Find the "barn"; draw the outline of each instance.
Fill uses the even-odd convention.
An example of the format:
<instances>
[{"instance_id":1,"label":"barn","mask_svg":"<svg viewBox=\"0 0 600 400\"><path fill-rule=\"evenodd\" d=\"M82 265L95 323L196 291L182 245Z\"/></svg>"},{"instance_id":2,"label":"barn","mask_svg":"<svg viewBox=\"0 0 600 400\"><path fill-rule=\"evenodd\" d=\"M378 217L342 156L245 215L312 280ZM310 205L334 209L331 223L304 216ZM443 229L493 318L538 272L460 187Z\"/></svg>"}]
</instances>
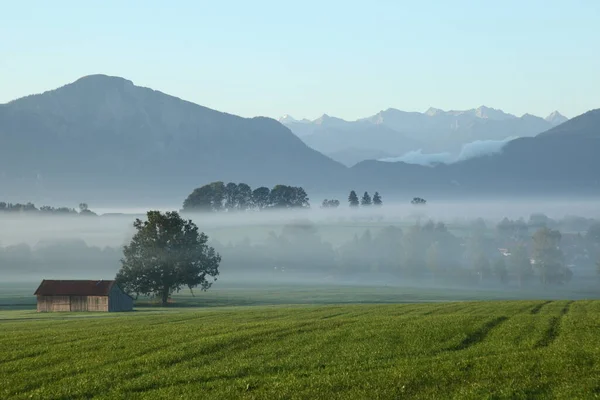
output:
<instances>
[{"instance_id":1,"label":"barn","mask_svg":"<svg viewBox=\"0 0 600 400\"><path fill-rule=\"evenodd\" d=\"M43 280L34 294L37 296L37 312L59 312L92 311L110 312L129 311L133 310L133 298L121 290L114 280Z\"/></svg>"}]
</instances>

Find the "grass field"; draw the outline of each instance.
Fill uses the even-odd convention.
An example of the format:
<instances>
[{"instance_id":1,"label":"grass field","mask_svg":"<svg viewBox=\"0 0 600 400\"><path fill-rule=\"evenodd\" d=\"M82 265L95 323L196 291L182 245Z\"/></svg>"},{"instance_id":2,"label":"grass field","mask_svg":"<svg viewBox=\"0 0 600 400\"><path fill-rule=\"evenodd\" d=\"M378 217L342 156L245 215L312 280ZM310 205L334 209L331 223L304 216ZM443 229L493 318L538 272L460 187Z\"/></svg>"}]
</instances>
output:
<instances>
[{"instance_id":1,"label":"grass field","mask_svg":"<svg viewBox=\"0 0 600 400\"><path fill-rule=\"evenodd\" d=\"M385 305L315 305L162 309L145 308L140 311L115 315L99 314L47 314L42 317L31 310L3 311L0 323L0 399L166 398L363 399L392 398L565 398L600 398L600 301L559 301L504 301Z\"/></svg>"},{"instance_id":2,"label":"grass field","mask_svg":"<svg viewBox=\"0 0 600 400\"><path fill-rule=\"evenodd\" d=\"M196 292L194 297L186 289L172 297L176 307L197 307L252 306L302 304L325 305L329 304L382 303L400 303L489 300L552 300L565 299L569 300L592 299L600 299L600 293L594 285L574 289L568 286L548 289L538 287L520 290L516 288L496 287L489 288L479 287L464 288L434 287L365 285L316 283L316 279L311 283L300 283L296 284L247 282L235 284L220 282L206 292ZM16 309L27 310L35 309L36 299L33 294L40 282L0 283L0 320L4 317L3 311ZM154 306L159 300L141 299L136 302L138 307Z\"/></svg>"}]
</instances>

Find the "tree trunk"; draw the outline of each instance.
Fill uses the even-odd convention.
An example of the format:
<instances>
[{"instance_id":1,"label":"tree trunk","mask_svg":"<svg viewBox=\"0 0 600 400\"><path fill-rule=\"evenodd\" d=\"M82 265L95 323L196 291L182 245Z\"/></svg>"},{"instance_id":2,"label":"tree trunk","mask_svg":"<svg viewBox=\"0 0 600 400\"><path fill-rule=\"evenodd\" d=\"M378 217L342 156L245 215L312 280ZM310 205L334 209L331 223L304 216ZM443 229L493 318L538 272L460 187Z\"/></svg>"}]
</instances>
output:
<instances>
[{"instance_id":1,"label":"tree trunk","mask_svg":"<svg viewBox=\"0 0 600 400\"><path fill-rule=\"evenodd\" d=\"M163 290L162 295L161 293L162 306L165 307L168 305L169 292L169 288L166 288L166 286Z\"/></svg>"}]
</instances>

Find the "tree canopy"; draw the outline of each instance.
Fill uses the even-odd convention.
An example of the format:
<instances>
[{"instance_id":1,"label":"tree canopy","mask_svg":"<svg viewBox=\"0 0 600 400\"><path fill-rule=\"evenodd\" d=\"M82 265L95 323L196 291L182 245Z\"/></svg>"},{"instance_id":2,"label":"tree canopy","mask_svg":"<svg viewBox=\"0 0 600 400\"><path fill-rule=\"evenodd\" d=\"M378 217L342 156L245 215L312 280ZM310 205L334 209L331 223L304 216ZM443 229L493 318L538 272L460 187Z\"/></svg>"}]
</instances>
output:
<instances>
[{"instance_id":1,"label":"tree canopy","mask_svg":"<svg viewBox=\"0 0 600 400\"><path fill-rule=\"evenodd\" d=\"M352 190L349 195L348 200L350 207L358 207L359 205L359 200L357 195L355 191L353 190Z\"/></svg>"},{"instance_id":2,"label":"tree canopy","mask_svg":"<svg viewBox=\"0 0 600 400\"><path fill-rule=\"evenodd\" d=\"M382 199L379 193L380 192L375 192L375 193L372 200L373 200L373 205L377 206L381 206L382 204Z\"/></svg>"},{"instance_id":3,"label":"tree canopy","mask_svg":"<svg viewBox=\"0 0 600 400\"><path fill-rule=\"evenodd\" d=\"M186 287L191 290L198 286L203 290L209 289L219 273L218 267L221 261L220 255L211 247L207 245L208 237L190 220L183 220L177 212L162 213L158 211L148 211L146 221L136 219L133 225L137 231L133 237L129 245L124 246L121 270L117 274L116 279L122 289L129 293L156 296L160 296L163 306L167 305L168 298L174 292Z\"/></svg>"},{"instance_id":4,"label":"tree canopy","mask_svg":"<svg viewBox=\"0 0 600 400\"><path fill-rule=\"evenodd\" d=\"M324 199L322 203L321 208L338 208L340 204L339 200L334 199L328 200L330 199Z\"/></svg>"},{"instance_id":5,"label":"tree canopy","mask_svg":"<svg viewBox=\"0 0 600 400\"><path fill-rule=\"evenodd\" d=\"M425 205L427 203L425 199L418 197L416 197L412 199L411 204L416 205Z\"/></svg>"},{"instance_id":6,"label":"tree canopy","mask_svg":"<svg viewBox=\"0 0 600 400\"><path fill-rule=\"evenodd\" d=\"M536 231L533 236L533 259L535 263L535 267L539 270L542 283L562 283L570 279L570 271L564 265L564 256L559 246L562 236L559 231L543 227Z\"/></svg>"},{"instance_id":7,"label":"tree canopy","mask_svg":"<svg viewBox=\"0 0 600 400\"><path fill-rule=\"evenodd\" d=\"M361 205L364 206L369 206L372 204L372 200L368 192L365 191L361 200Z\"/></svg>"},{"instance_id":8,"label":"tree canopy","mask_svg":"<svg viewBox=\"0 0 600 400\"><path fill-rule=\"evenodd\" d=\"M271 189L264 187L260 187L254 190L247 184L243 183L236 184L231 182L226 184L222 182L214 182L196 189L186 198L183 204L183 211L199 211L203 212L261 210L272 208L306 208L310 207L309 199L305 190L301 187L296 187L284 185L277 185Z\"/></svg>"}]
</instances>

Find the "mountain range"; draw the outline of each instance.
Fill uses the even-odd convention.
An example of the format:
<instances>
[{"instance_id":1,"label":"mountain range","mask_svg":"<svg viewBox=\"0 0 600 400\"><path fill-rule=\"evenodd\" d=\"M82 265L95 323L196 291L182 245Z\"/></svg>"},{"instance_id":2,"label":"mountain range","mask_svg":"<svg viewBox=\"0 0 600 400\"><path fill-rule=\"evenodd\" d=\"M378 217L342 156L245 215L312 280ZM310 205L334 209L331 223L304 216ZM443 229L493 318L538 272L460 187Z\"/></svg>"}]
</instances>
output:
<instances>
[{"instance_id":1,"label":"mountain range","mask_svg":"<svg viewBox=\"0 0 600 400\"><path fill-rule=\"evenodd\" d=\"M373 159L382 153L386 155L379 158L397 157L411 151L419 150L426 153L447 153L457 155L463 146L473 141L492 140L504 140L510 137L530 137L547 130L566 121L566 117L555 111L545 119L528 114L518 117L500 110L483 106L463 111L447 111L431 108L423 113L403 111L391 108L370 117L349 121L325 115L313 121L305 120L296 120L288 115L280 118L280 122L287 126L310 147L350 167L361 161Z\"/></svg>"},{"instance_id":2,"label":"mountain range","mask_svg":"<svg viewBox=\"0 0 600 400\"><path fill-rule=\"evenodd\" d=\"M370 179L374 186L383 185L392 181L401 179L403 186L410 191L438 196L442 194L448 196L557 196L573 198L579 196L597 196L600 192L600 180L598 176L600 165L600 110L596 108L533 137L518 138L510 141L497 153L468 159L449 164L440 164L430 167L408 164L401 162L363 161L352 168L357 179Z\"/></svg>"},{"instance_id":3,"label":"mountain range","mask_svg":"<svg viewBox=\"0 0 600 400\"><path fill-rule=\"evenodd\" d=\"M278 121L265 117L244 118L206 108L154 90L136 86L128 79L93 74L51 91L21 98L0 106L0 199L4 201L31 201L48 204L134 205L139 206L179 203L194 188L213 181L245 182L253 186L283 184L303 186L317 203L322 196L337 196L341 201L350 189L378 191L388 198L434 197L493 195L600 195L600 184L597 176L600 166L600 110L593 110L551 128L538 135L511 140L494 154L427 166L416 165L403 162L363 161L349 168L308 146L300 137L312 135L315 126L335 127L327 132L355 132L353 127L364 127L379 141L395 141L394 135L419 144L436 142L426 138L440 134L430 126L443 126L438 120L470 126L458 132L469 140L483 132L511 136L528 125L540 130L562 120L556 113L546 120L531 116L516 117L496 110L482 108L465 112L430 110L424 114L387 110L367 119L351 122L325 116L317 121L296 121L292 124L308 126L306 131L294 133ZM373 159L394 155L390 148L374 149L353 148L357 152L373 151ZM420 134L405 127L420 127ZM327 145L333 146L334 140L328 139ZM492 125L495 130L483 130Z\"/></svg>"}]
</instances>

